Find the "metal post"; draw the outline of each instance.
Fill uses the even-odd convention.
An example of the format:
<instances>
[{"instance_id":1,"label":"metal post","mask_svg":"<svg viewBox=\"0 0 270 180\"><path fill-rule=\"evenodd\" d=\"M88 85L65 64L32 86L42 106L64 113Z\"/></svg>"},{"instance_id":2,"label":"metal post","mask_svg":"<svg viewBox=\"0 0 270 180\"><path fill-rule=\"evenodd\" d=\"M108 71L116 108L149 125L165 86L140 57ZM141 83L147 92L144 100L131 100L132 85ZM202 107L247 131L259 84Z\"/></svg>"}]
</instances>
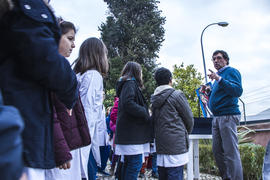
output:
<instances>
[{"instance_id":1,"label":"metal post","mask_svg":"<svg viewBox=\"0 0 270 180\"><path fill-rule=\"evenodd\" d=\"M246 124L246 118L245 105L244 101L240 98L239 99L240 101L243 105L244 116L245 126Z\"/></svg>"},{"instance_id":2,"label":"metal post","mask_svg":"<svg viewBox=\"0 0 270 180\"><path fill-rule=\"evenodd\" d=\"M228 26L228 23L226 22L220 22L216 23L212 23L206 26L203 30L201 34L201 39L200 37L201 44L201 48L203 61L204 69L205 83L206 85L207 81L208 83L207 78L206 68L205 61L203 46L203 42L202 40L203 38L203 34L204 32L209 26L216 25L216 24L220 26L224 27Z\"/></svg>"},{"instance_id":3,"label":"metal post","mask_svg":"<svg viewBox=\"0 0 270 180\"><path fill-rule=\"evenodd\" d=\"M201 48L203 61L204 69L205 83L206 85L208 81L207 78L206 68L205 59L203 45L203 40L202 42L203 36L203 34L206 29L210 26L212 25L219 24L217 23L214 23L207 25L203 30L201 34L201 39L200 37L201 44Z\"/></svg>"}]
</instances>

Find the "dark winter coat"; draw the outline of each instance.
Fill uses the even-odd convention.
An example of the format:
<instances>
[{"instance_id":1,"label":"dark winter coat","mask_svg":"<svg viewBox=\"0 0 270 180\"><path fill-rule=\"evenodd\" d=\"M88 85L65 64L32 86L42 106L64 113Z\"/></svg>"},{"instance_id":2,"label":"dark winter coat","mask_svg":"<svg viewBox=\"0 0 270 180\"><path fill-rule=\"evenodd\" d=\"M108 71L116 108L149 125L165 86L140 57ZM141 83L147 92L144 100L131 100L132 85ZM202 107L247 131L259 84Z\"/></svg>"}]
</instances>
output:
<instances>
[{"instance_id":1,"label":"dark winter coat","mask_svg":"<svg viewBox=\"0 0 270 180\"><path fill-rule=\"evenodd\" d=\"M19 109L25 123L25 128L23 132L23 141L24 145L23 154L24 162L27 167L40 168L51 168L55 167L54 153L53 148L53 116L50 98L50 91L54 92L61 101L65 104L66 108L71 109L74 105L78 97L76 76L72 70L68 61L58 53L58 46L61 35L59 28L53 13L45 4L42 0L14 0L14 8L2 17L0 23L0 34L1 38L0 49L0 85L3 95L5 105L12 105Z\"/></svg>"},{"instance_id":2,"label":"dark winter coat","mask_svg":"<svg viewBox=\"0 0 270 180\"><path fill-rule=\"evenodd\" d=\"M119 99L117 119L116 125L116 129L115 144L129 145L138 144L144 144L150 142L151 138L151 125L147 105L143 95L136 81L134 80L128 80L124 81L118 81L116 89Z\"/></svg>"},{"instance_id":3,"label":"dark winter coat","mask_svg":"<svg viewBox=\"0 0 270 180\"><path fill-rule=\"evenodd\" d=\"M90 135L87 122L82 104L80 98L78 100L72 110L72 114L70 117L67 112L65 105L61 103L55 94L52 94L52 99L54 111L54 142L55 160L57 167L68 161L72 159L72 155L71 155L70 151L81 147L89 145L91 141Z\"/></svg>"},{"instance_id":4,"label":"dark winter coat","mask_svg":"<svg viewBox=\"0 0 270 180\"><path fill-rule=\"evenodd\" d=\"M156 94L151 97L152 108L155 133L156 150L157 154L162 154L173 155L182 154L188 152L189 142L188 136L191 132L193 127L194 122L192 112L190 108L187 100L185 96L182 92L178 90L174 90L173 88L168 88Z\"/></svg>"}]
</instances>

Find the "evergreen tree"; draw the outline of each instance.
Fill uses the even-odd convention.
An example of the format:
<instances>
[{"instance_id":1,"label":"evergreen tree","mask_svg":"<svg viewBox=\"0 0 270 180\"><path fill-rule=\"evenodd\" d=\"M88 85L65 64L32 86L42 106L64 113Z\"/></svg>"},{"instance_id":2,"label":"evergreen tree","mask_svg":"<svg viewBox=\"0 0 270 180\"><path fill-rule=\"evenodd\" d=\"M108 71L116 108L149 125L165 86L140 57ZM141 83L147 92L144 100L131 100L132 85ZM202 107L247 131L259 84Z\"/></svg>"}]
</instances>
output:
<instances>
[{"instance_id":1,"label":"evergreen tree","mask_svg":"<svg viewBox=\"0 0 270 180\"><path fill-rule=\"evenodd\" d=\"M174 83L173 81L173 86L175 89L179 89L182 90L186 97L192 110L194 117L199 117L199 112L201 116L202 114L198 107L198 98L196 93L196 89L199 88L202 83L203 78L202 77L201 73L198 72L194 67L194 65L189 65L185 67L183 62L180 66L174 65L173 75Z\"/></svg>"},{"instance_id":2,"label":"evergreen tree","mask_svg":"<svg viewBox=\"0 0 270 180\"><path fill-rule=\"evenodd\" d=\"M160 2L156 0L103 0L108 4L109 14L105 23L102 23L99 29L101 32L101 37L108 49L108 55L111 60L110 65L110 69L108 77L106 80L106 90L115 88L115 84L120 75L121 70L125 63L129 61L135 61L139 63L143 66L143 73L145 88L143 91L148 100L154 89L153 70L157 67L156 60L161 44L164 40L164 35L165 31L163 27L165 22L165 18L161 16L161 12L156 5Z\"/></svg>"}]
</instances>

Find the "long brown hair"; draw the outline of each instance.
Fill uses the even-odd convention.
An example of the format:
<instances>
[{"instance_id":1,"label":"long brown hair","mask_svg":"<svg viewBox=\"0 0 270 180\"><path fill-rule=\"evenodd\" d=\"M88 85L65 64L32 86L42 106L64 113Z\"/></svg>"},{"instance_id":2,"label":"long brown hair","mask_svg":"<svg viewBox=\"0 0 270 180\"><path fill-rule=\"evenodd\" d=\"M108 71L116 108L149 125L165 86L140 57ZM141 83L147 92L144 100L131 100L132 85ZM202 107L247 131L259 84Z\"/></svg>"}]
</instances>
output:
<instances>
[{"instance_id":1,"label":"long brown hair","mask_svg":"<svg viewBox=\"0 0 270 180\"><path fill-rule=\"evenodd\" d=\"M122 70L121 74L121 78L124 80L126 80L130 78L135 78L141 88L143 87L142 73L142 69L140 64L136 62L132 61L128 61Z\"/></svg>"},{"instance_id":2,"label":"long brown hair","mask_svg":"<svg viewBox=\"0 0 270 180\"><path fill-rule=\"evenodd\" d=\"M107 56L107 49L103 42L97 38L93 37L86 39L82 44L79 51L79 56L75 61L75 65L74 69L75 73L79 73L83 74L84 73L88 70L97 70L103 77L107 74L109 67Z\"/></svg>"}]
</instances>

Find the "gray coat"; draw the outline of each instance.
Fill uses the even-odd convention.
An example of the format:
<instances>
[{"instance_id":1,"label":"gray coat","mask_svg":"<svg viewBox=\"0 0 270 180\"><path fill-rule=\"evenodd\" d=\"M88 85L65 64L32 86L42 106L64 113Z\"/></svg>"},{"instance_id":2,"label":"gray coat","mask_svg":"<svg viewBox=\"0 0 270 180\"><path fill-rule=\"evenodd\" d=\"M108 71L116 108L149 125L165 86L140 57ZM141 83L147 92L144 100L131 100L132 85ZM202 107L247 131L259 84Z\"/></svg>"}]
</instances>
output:
<instances>
[{"instance_id":1,"label":"gray coat","mask_svg":"<svg viewBox=\"0 0 270 180\"><path fill-rule=\"evenodd\" d=\"M194 121L192 112L190 108L187 100L185 96L182 91L176 90L172 89L174 88L167 88L156 94L152 95L151 99L152 107L155 136L156 144L156 148L157 154L162 154L173 155L182 154L188 151L188 134L191 133L193 127Z\"/></svg>"}]
</instances>

